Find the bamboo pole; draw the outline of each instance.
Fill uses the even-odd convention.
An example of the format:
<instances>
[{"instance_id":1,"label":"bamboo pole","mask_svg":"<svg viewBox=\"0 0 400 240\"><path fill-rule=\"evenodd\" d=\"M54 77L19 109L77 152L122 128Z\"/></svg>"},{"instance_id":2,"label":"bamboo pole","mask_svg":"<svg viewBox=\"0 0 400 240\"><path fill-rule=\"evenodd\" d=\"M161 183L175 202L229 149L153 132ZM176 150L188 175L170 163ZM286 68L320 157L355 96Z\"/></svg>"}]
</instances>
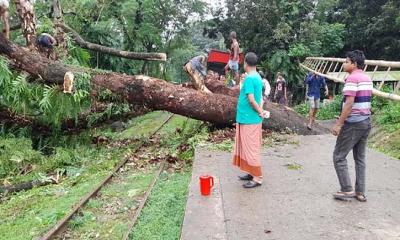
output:
<instances>
[{"instance_id":1,"label":"bamboo pole","mask_svg":"<svg viewBox=\"0 0 400 240\"><path fill-rule=\"evenodd\" d=\"M391 61L377 60L365 60L365 64L368 65L376 65L384 67L399 68L400 68L400 62ZM347 60L344 58L332 58L326 57L328 58L322 57L309 57L305 59L309 59L322 60L332 61L336 61L344 63Z\"/></svg>"},{"instance_id":2,"label":"bamboo pole","mask_svg":"<svg viewBox=\"0 0 400 240\"><path fill-rule=\"evenodd\" d=\"M372 93L373 95L389 99L397 101L400 101L400 96L393 93L389 93L383 92L374 88L372 91ZM308 70L309 71L314 73L318 75L331 80L335 82L343 83L345 82L344 79L342 79L318 72L300 63L300 66Z\"/></svg>"}]
</instances>

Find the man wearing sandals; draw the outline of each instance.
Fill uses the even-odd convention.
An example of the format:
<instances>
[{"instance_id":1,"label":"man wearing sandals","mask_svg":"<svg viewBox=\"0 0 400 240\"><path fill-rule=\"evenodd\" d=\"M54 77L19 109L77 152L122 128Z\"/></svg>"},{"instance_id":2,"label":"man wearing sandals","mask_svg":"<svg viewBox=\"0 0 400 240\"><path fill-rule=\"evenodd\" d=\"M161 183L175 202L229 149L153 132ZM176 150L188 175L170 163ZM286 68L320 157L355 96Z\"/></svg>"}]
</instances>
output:
<instances>
[{"instance_id":1,"label":"man wearing sandals","mask_svg":"<svg viewBox=\"0 0 400 240\"><path fill-rule=\"evenodd\" d=\"M262 79L256 69L258 59L255 53L250 52L245 55L244 69L247 73L241 87L237 106L236 121L236 130L234 152L233 165L239 167L241 171L245 173L245 175L239 177L240 180L247 181L243 186L245 188L252 188L261 186L263 177L262 173L261 158L262 134L262 121L266 114L263 110L262 89Z\"/></svg>"},{"instance_id":2,"label":"man wearing sandals","mask_svg":"<svg viewBox=\"0 0 400 240\"><path fill-rule=\"evenodd\" d=\"M334 195L334 198L341 200L354 197L358 200L364 202L366 201L365 192L365 184L366 152L367 140L371 127L370 113L373 84L369 76L363 72L365 57L362 51L356 50L346 54L346 61L343 65L344 70L350 74L346 79L343 91L344 98L342 111L340 117L332 130L333 135L338 136L333 156L333 160L335 168L341 188L341 190ZM351 149L352 150L355 163L356 179L354 192L351 183L346 158Z\"/></svg>"}]
</instances>

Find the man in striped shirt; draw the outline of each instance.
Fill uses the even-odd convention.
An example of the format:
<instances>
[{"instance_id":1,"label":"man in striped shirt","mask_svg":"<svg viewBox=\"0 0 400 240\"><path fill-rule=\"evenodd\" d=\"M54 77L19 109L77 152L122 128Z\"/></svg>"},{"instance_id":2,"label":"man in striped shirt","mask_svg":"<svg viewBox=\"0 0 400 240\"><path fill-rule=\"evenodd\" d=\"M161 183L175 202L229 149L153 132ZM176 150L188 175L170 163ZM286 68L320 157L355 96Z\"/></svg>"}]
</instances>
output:
<instances>
[{"instance_id":1,"label":"man in striped shirt","mask_svg":"<svg viewBox=\"0 0 400 240\"><path fill-rule=\"evenodd\" d=\"M368 136L371 129L370 113L373 84L369 76L363 72L365 57L362 51L357 50L347 53L346 57L346 61L343 66L344 70L350 74L346 79L343 91L344 98L342 111L340 117L332 130L333 135L338 136L333 156L334 164L341 188L341 190L334 195L334 198L341 200L354 197L358 200L364 202L366 201L365 193L365 172L366 164L365 160L367 141ZM354 192L351 183L346 158L351 149L353 151L353 155L355 162L356 179Z\"/></svg>"}]
</instances>

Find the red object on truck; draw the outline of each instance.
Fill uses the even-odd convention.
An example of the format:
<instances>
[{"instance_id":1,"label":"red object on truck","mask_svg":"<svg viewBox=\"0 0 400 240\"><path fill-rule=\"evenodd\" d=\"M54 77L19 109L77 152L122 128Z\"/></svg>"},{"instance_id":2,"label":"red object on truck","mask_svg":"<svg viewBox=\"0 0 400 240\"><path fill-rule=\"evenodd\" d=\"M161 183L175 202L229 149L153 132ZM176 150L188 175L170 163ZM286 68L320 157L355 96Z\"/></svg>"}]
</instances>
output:
<instances>
[{"instance_id":1,"label":"red object on truck","mask_svg":"<svg viewBox=\"0 0 400 240\"><path fill-rule=\"evenodd\" d=\"M213 49L209 51L207 63L207 69L210 70L217 72L221 75L225 75L224 68L228 63L230 54L228 51L222 51L214 49ZM243 64L244 60L244 55L243 53L239 53L239 69L242 64Z\"/></svg>"}]
</instances>

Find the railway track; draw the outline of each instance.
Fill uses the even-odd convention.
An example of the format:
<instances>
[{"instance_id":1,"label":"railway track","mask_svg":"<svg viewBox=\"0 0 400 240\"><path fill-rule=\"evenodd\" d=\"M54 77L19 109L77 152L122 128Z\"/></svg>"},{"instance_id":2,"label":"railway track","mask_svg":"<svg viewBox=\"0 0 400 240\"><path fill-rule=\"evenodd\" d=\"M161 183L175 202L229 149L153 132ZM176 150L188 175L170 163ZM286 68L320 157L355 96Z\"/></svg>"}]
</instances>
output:
<instances>
[{"instance_id":1,"label":"railway track","mask_svg":"<svg viewBox=\"0 0 400 240\"><path fill-rule=\"evenodd\" d=\"M88 201L96 196L98 192L106 186L114 176L118 175L118 171L123 167L124 167L129 160L129 156L120 161L110 174L104 179L90 192L83 197L81 199L78 204L75 205L70 212L66 215L43 236L38 239L43 240L48 240L53 239L61 233L67 228L68 223L85 205ZM128 228L124 235L123 234L123 239L128 239L129 235L133 228L148 198L158 178L163 170L165 165L165 161L162 161L158 170L140 203L139 207L129 218L129 223ZM156 130L149 135L148 139L150 139L160 131L172 118L175 114L171 114ZM145 144L144 141L133 150L133 154L137 153Z\"/></svg>"}]
</instances>

